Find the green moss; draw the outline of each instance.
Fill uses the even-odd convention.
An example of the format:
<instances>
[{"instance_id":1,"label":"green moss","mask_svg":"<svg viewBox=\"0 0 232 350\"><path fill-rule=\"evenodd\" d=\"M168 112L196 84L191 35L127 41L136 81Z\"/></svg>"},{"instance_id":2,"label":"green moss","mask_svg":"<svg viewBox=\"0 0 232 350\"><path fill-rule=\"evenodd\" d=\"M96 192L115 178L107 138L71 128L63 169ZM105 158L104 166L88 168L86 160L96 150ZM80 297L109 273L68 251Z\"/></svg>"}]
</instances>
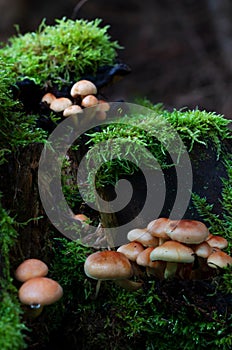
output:
<instances>
[{"instance_id":1,"label":"green moss","mask_svg":"<svg viewBox=\"0 0 232 350\"><path fill-rule=\"evenodd\" d=\"M24 147L32 143L40 142L44 142L46 135L44 131L36 127L36 121L39 116L33 115L28 115L23 112L22 106L19 101L13 99L13 95L10 89L11 84L16 78L16 76L12 70L12 65L3 61L0 55L0 66L1 64L0 73L0 121L1 125L0 132L0 165L4 162L7 154L14 152L20 147Z\"/></svg>"},{"instance_id":2,"label":"green moss","mask_svg":"<svg viewBox=\"0 0 232 350\"><path fill-rule=\"evenodd\" d=\"M162 108L161 104L153 106L148 100L140 101L142 106L150 108L142 113L132 113L118 119L116 124L113 120L111 124L103 125L100 131L89 133L90 139L90 149L87 155L89 176L88 181L92 188L93 178L97 188L109 184L115 184L120 176L131 175L138 170L140 164L148 168L156 168L155 158L162 169L179 164L170 164L170 160L168 157L168 151L171 147L172 152L176 154L177 162L179 158L184 150L180 148L180 142L175 143L176 135L173 130L177 133L190 154L195 144L200 144L206 148L213 147L218 159L222 154L224 150L222 145L224 140L231 139L232 136L228 128L229 120L220 115L210 112L195 110L175 110L170 112ZM130 154L131 161L127 161L123 155ZM93 146L101 145L98 152ZM98 170L98 164L103 164L102 168ZM92 175L97 173L96 179ZM108 160L106 161L105 155L107 155ZM89 195L91 201L91 192Z\"/></svg>"},{"instance_id":3,"label":"green moss","mask_svg":"<svg viewBox=\"0 0 232 350\"><path fill-rule=\"evenodd\" d=\"M110 40L110 36L107 32L108 26L101 26L101 19L95 19L94 21L78 20L74 21L69 19L63 18L56 21L55 25L49 26L43 21L36 32L27 33L23 35L19 34L9 39L9 43L0 50L0 55L4 61L12 64L12 69L18 78L23 78L27 77L34 80L38 84L43 85L51 83L57 83L61 85L70 81L79 79L86 72L93 73L102 65L114 63L116 56L116 49L121 48L118 44Z\"/></svg>"},{"instance_id":4,"label":"green moss","mask_svg":"<svg viewBox=\"0 0 232 350\"><path fill-rule=\"evenodd\" d=\"M13 349L18 350L24 349L26 345L23 332L26 328L21 319L22 312L17 297L17 291L13 284L10 272L10 251L15 243L17 237L17 233L13 227L14 221L2 207L0 203L0 233L1 231L0 240L1 263L0 286L0 298L1 302L0 305L0 348L3 350Z\"/></svg>"}]
</instances>

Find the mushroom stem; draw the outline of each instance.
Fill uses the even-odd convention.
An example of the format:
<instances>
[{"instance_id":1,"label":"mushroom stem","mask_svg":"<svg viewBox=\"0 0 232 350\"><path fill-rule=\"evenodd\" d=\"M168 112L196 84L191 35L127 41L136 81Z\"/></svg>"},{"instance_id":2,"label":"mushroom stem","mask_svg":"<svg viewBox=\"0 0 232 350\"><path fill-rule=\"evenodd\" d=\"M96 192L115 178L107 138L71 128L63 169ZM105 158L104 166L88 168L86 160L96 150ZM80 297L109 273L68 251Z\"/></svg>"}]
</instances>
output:
<instances>
[{"instance_id":1,"label":"mushroom stem","mask_svg":"<svg viewBox=\"0 0 232 350\"><path fill-rule=\"evenodd\" d=\"M165 279L172 278L174 277L177 270L177 266L178 266L176 262L167 262L167 263L164 273L164 277Z\"/></svg>"},{"instance_id":2,"label":"mushroom stem","mask_svg":"<svg viewBox=\"0 0 232 350\"><path fill-rule=\"evenodd\" d=\"M98 279L96 286L95 294L93 299L95 299L93 300L97 299L99 292L102 280Z\"/></svg>"},{"instance_id":3,"label":"mushroom stem","mask_svg":"<svg viewBox=\"0 0 232 350\"><path fill-rule=\"evenodd\" d=\"M141 289L143 284L142 282L138 282L126 279L122 279L124 280L115 280L114 282L121 287L128 291L136 291L140 289L140 287Z\"/></svg>"}]
</instances>

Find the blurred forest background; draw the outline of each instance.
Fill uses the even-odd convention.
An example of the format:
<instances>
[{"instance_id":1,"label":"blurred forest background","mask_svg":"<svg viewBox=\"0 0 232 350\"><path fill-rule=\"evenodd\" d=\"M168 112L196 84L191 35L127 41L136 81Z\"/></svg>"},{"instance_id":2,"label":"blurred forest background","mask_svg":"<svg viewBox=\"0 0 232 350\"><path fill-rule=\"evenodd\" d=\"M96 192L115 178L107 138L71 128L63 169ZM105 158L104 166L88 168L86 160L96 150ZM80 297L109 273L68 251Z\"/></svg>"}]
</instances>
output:
<instances>
[{"instance_id":1,"label":"blurred forest background","mask_svg":"<svg viewBox=\"0 0 232 350\"><path fill-rule=\"evenodd\" d=\"M222 114L231 119L232 114L232 0L181 0L177 1L169 0L107 0L42 0L38 1L24 0L0 0L0 41L5 42L12 35L16 33L15 24L19 25L21 33L36 30L41 20L45 18L48 24L53 24L56 18L64 17L75 19L83 18L87 19L102 18L104 24L110 24L109 32L113 40L117 40L125 49L119 51L119 59L131 67L132 72L120 82L107 88L107 93L111 101L122 99L132 103L136 97L147 97L154 103L162 102L166 107L179 108L183 107L204 109Z\"/></svg>"}]
</instances>

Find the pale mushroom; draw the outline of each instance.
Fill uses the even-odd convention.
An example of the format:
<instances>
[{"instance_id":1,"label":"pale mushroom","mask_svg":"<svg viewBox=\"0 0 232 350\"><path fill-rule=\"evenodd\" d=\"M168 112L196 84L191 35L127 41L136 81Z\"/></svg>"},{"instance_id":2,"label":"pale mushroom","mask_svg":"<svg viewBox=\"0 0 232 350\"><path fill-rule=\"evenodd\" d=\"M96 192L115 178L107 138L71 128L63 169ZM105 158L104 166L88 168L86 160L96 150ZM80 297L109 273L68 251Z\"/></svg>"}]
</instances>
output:
<instances>
[{"instance_id":1,"label":"pale mushroom","mask_svg":"<svg viewBox=\"0 0 232 350\"><path fill-rule=\"evenodd\" d=\"M83 113L83 109L78 105L72 105L68 106L68 107L64 109L63 114L64 117L71 117L71 116L73 117L78 116Z\"/></svg>"},{"instance_id":2,"label":"pale mushroom","mask_svg":"<svg viewBox=\"0 0 232 350\"><path fill-rule=\"evenodd\" d=\"M154 237L149 233L147 229L143 229L137 228L136 229L132 229L132 230L128 232L127 237L128 240L131 241L136 241L140 243L144 246L146 247L151 246L155 247L158 246L159 241L158 238Z\"/></svg>"},{"instance_id":3,"label":"pale mushroom","mask_svg":"<svg viewBox=\"0 0 232 350\"><path fill-rule=\"evenodd\" d=\"M85 80L81 80L77 82L72 86L70 93L73 98L78 98L76 97L81 96L83 97L89 95L94 95L97 93L97 89L95 85L91 81Z\"/></svg>"},{"instance_id":4,"label":"pale mushroom","mask_svg":"<svg viewBox=\"0 0 232 350\"><path fill-rule=\"evenodd\" d=\"M51 110L57 113L62 112L68 107L72 105L72 101L68 98L64 97L59 97L61 98L57 98L51 102L50 107Z\"/></svg>"},{"instance_id":5,"label":"pale mushroom","mask_svg":"<svg viewBox=\"0 0 232 350\"><path fill-rule=\"evenodd\" d=\"M46 93L42 98L41 101L42 103L46 103L49 107L52 102L53 101L57 98L56 97L54 94L50 93Z\"/></svg>"},{"instance_id":6,"label":"pale mushroom","mask_svg":"<svg viewBox=\"0 0 232 350\"><path fill-rule=\"evenodd\" d=\"M124 254L130 261L136 261L137 257L144 249L143 245L140 243L135 241L123 245L118 248L117 251Z\"/></svg>"},{"instance_id":7,"label":"pale mushroom","mask_svg":"<svg viewBox=\"0 0 232 350\"><path fill-rule=\"evenodd\" d=\"M148 247L142 251L137 257L136 262L137 264L146 268L146 272L149 277L151 274L154 275L159 278L163 278L164 274L164 271L166 266L166 262L162 261L151 261L150 256L150 255L154 248L155 249L154 247Z\"/></svg>"},{"instance_id":8,"label":"pale mushroom","mask_svg":"<svg viewBox=\"0 0 232 350\"><path fill-rule=\"evenodd\" d=\"M166 261L167 263L166 268L164 274L164 278L169 278L174 277L175 274L177 269L178 263L193 263L194 261L194 253L192 249L178 242L174 241L166 241L166 242L159 246L153 249L150 255L151 262L152 261L160 260L162 261Z\"/></svg>"},{"instance_id":9,"label":"pale mushroom","mask_svg":"<svg viewBox=\"0 0 232 350\"><path fill-rule=\"evenodd\" d=\"M47 275L48 273L48 266L42 261L38 259L30 258L32 259L27 259L22 262L17 268L15 272L15 277L18 281L23 282L35 277L43 277Z\"/></svg>"}]
</instances>

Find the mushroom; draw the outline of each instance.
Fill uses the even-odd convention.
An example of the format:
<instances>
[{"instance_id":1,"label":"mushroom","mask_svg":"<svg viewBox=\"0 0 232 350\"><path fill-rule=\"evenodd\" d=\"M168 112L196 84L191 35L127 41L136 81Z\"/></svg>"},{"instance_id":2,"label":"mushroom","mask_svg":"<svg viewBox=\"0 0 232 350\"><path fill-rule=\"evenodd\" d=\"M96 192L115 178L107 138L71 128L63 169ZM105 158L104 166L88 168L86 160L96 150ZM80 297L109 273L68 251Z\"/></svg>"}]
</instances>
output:
<instances>
[{"instance_id":1,"label":"mushroom","mask_svg":"<svg viewBox=\"0 0 232 350\"><path fill-rule=\"evenodd\" d=\"M178 263L193 263L194 261L194 253L192 249L178 242L174 241L166 241L166 242L159 246L153 249L150 255L150 260L153 261L159 260L168 262L167 263L166 268L164 274L164 278L169 278L174 277L175 274L177 269Z\"/></svg>"},{"instance_id":2,"label":"mushroom","mask_svg":"<svg viewBox=\"0 0 232 350\"><path fill-rule=\"evenodd\" d=\"M50 107L50 109L57 113L62 112L68 107L72 105L72 101L68 98L64 97L59 97L61 98L57 98L51 102Z\"/></svg>"},{"instance_id":3,"label":"mushroom","mask_svg":"<svg viewBox=\"0 0 232 350\"><path fill-rule=\"evenodd\" d=\"M127 257L123 254L115 251L108 250L106 251L98 251L88 256L84 264L84 270L86 275L91 278L98 280L96 287L95 299L99 292L101 281L106 280L128 280L133 275L132 268L130 262Z\"/></svg>"},{"instance_id":4,"label":"mushroom","mask_svg":"<svg viewBox=\"0 0 232 350\"><path fill-rule=\"evenodd\" d=\"M81 106L86 108L88 107L92 107L97 105L98 103L98 99L93 95L88 95L86 96L82 99Z\"/></svg>"},{"instance_id":5,"label":"mushroom","mask_svg":"<svg viewBox=\"0 0 232 350\"><path fill-rule=\"evenodd\" d=\"M63 290L59 283L50 278L44 277L36 277L30 279L23 283L19 290L18 294L19 296L19 300L24 304L28 305L33 308L37 308L41 306L49 305L59 300L63 295Z\"/></svg>"},{"instance_id":6,"label":"mushroom","mask_svg":"<svg viewBox=\"0 0 232 350\"><path fill-rule=\"evenodd\" d=\"M38 259L32 259L27 259L20 264L17 268L15 272L15 277L18 281L23 282L35 277L43 277L47 275L48 273L48 266L42 261Z\"/></svg>"},{"instance_id":7,"label":"mushroom","mask_svg":"<svg viewBox=\"0 0 232 350\"><path fill-rule=\"evenodd\" d=\"M144 248L142 244L138 242L134 241L129 243L128 243L121 246L117 249L117 251L123 253L128 259L132 261L136 261L137 256L144 250Z\"/></svg>"},{"instance_id":8,"label":"mushroom","mask_svg":"<svg viewBox=\"0 0 232 350\"><path fill-rule=\"evenodd\" d=\"M207 241L208 244L213 248L217 248L222 249L227 248L228 244L228 241L223 237L215 235L211 235L211 236Z\"/></svg>"},{"instance_id":9,"label":"mushroom","mask_svg":"<svg viewBox=\"0 0 232 350\"><path fill-rule=\"evenodd\" d=\"M90 81L86 80L81 80L77 82L72 86L70 93L73 98L78 98L76 97L81 96L83 97L89 95L94 95L97 93L97 89L95 85Z\"/></svg>"},{"instance_id":10,"label":"mushroom","mask_svg":"<svg viewBox=\"0 0 232 350\"><path fill-rule=\"evenodd\" d=\"M208 257L212 252L212 248L208 243L208 241L205 241L201 243L196 245L191 245L191 247L196 255L199 257L205 258L209 258Z\"/></svg>"},{"instance_id":11,"label":"mushroom","mask_svg":"<svg viewBox=\"0 0 232 350\"><path fill-rule=\"evenodd\" d=\"M213 268L222 268L226 267L230 265L232 265L232 257L230 256L226 253L222 251L219 250L212 252L207 259L207 265Z\"/></svg>"},{"instance_id":12,"label":"mushroom","mask_svg":"<svg viewBox=\"0 0 232 350\"><path fill-rule=\"evenodd\" d=\"M163 244L166 241L170 239L166 232L167 228L167 224L171 221L169 219L165 218L160 218L153 220L147 225L147 229L150 234L154 237L157 237L159 240L159 245Z\"/></svg>"},{"instance_id":13,"label":"mushroom","mask_svg":"<svg viewBox=\"0 0 232 350\"><path fill-rule=\"evenodd\" d=\"M70 116L74 117L79 115L84 112L83 111L82 108L78 105L71 105L69 106L63 110L63 116L66 117L70 117Z\"/></svg>"},{"instance_id":14,"label":"mushroom","mask_svg":"<svg viewBox=\"0 0 232 350\"><path fill-rule=\"evenodd\" d=\"M136 262L138 265L146 267L146 272L149 277L151 273L153 275L154 275L159 278L163 278L164 272L166 266L166 262L162 261L151 261L150 256L151 253L154 249L154 247L148 247L142 251L137 257Z\"/></svg>"},{"instance_id":15,"label":"mushroom","mask_svg":"<svg viewBox=\"0 0 232 350\"><path fill-rule=\"evenodd\" d=\"M127 237L129 241L136 241L142 244L143 246L148 247L146 246L151 246L155 247L158 246L159 240L158 242L158 238L154 237L149 233L147 229L143 229L135 228L137 229L132 229L132 230L128 232Z\"/></svg>"},{"instance_id":16,"label":"mushroom","mask_svg":"<svg viewBox=\"0 0 232 350\"><path fill-rule=\"evenodd\" d=\"M181 220L170 220L168 224L167 225L166 232L167 234L172 240L188 244L198 244L206 240L209 234L209 231L205 224L199 221L193 220L183 219Z\"/></svg>"},{"instance_id":17,"label":"mushroom","mask_svg":"<svg viewBox=\"0 0 232 350\"><path fill-rule=\"evenodd\" d=\"M56 96L51 93L47 93L42 97L41 101L42 103L46 103L49 107L51 103L51 102L55 100L56 98Z\"/></svg>"}]
</instances>

